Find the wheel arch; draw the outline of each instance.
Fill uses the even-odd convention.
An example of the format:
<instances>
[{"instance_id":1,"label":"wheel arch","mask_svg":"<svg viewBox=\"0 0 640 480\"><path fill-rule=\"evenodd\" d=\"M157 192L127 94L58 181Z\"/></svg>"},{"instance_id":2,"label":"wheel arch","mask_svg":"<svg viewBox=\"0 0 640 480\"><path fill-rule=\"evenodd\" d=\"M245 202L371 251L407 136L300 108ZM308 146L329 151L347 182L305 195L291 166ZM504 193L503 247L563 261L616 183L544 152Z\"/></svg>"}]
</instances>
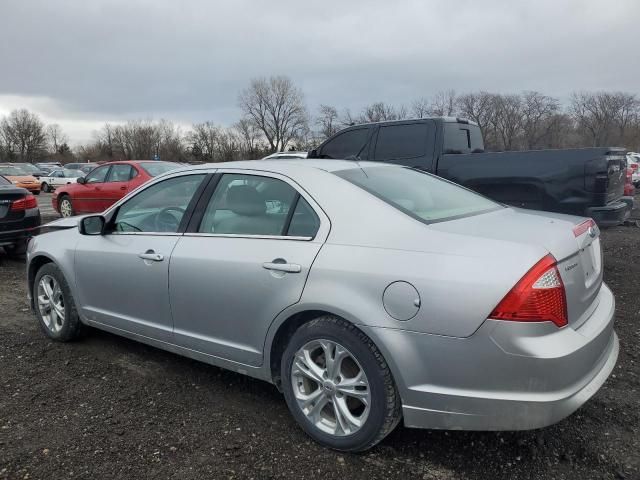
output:
<instances>
[{"instance_id":1,"label":"wheel arch","mask_svg":"<svg viewBox=\"0 0 640 480\"><path fill-rule=\"evenodd\" d=\"M289 341L295 332L303 325L320 316L329 315L339 318L349 323L369 337L369 338L379 350L389 367L397 386L401 391L403 383L396 368L395 363L390 359L388 350L373 333L372 329L362 328L365 324L349 312L320 305L313 305L281 316L280 321L274 322L267 338L267 344L265 350L266 357L264 365L269 380L281 391L281 360Z\"/></svg>"},{"instance_id":2,"label":"wheel arch","mask_svg":"<svg viewBox=\"0 0 640 480\"><path fill-rule=\"evenodd\" d=\"M27 268L28 289L31 300L32 308L33 306L33 285L36 275L40 268L46 264L51 263L55 263L52 258L44 254L38 254L30 260L29 264Z\"/></svg>"}]
</instances>

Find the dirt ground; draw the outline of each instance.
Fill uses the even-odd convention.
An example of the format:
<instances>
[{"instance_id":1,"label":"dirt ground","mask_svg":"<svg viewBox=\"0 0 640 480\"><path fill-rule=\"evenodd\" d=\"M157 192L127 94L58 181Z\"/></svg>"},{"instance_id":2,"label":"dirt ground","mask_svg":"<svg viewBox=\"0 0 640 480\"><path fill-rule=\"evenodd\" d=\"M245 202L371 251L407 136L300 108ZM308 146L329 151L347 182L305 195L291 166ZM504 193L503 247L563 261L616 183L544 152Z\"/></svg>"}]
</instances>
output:
<instances>
[{"instance_id":1,"label":"dirt ground","mask_svg":"<svg viewBox=\"0 0 640 480\"><path fill-rule=\"evenodd\" d=\"M24 262L9 259L0 252L0 479L116 478L121 479L281 478L524 479L528 478L615 479L640 479L640 228L621 226L602 232L605 259L605 278L617 298L616 328L622 344L618 364L604 387L574 415L554 426L538 431L511 433L448 432L398 428L378 446L364 455L339 454L316 445L298 428L288 412L283 398L272 385L94 330L82 341L66 344L50 342L41 333L26 303Z\"/></svg>"}]
</instances>

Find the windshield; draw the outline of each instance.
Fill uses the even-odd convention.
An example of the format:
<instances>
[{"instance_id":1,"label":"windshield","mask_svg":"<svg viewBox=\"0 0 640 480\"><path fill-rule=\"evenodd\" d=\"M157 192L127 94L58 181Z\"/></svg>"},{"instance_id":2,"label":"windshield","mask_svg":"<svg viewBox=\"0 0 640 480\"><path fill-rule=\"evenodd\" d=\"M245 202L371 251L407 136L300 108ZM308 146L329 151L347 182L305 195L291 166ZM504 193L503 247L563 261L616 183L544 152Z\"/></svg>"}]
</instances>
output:
<instances>
[{"instance_id":1,"label":"windshield","mask_svg":"<svg viewBox=\"0 0 640 480\"><path fill-rule=\"evenodd\" d=\"M8 180L4 178L4 177L0 175L0 185L12 185L12 183Z\"/></svg>"},{"instance_id":2,"label":"windshield","mask_svg":"<svg viewBox=\"0 0 640 480\"><path fill-rule=\"evenodd\" d=\"M30 173L36 172L40 172L40 169L39 169L35 166L31 164L21 164L19 165L14 165L16 169L17 168L25 172Z\"/></svg>"},{"instance_id":3,"label":"windshield","mask_svg":"<svg viewBox=\"0 0 640 480\"><path fill-rule=\"evenodd\" d=\"M151 162L140 163L139 166L144 170L151 176L154 177L170 171L180 167L180 165L176 163L170 162L155 161Z\"/></svg>"},{"instance_id":4,"label":"windshield","mask_svg":"<svg viewBox=\"0 0 640 480\"><path fill-rule=\"evenodd\" d=\"M82 171L78 170L73 170L67 169L63 171L63 173L64 177L69 178L73 178L82 177L85 175Z\"/></svg>"},{"instance_id":5,"label":"windshield","mask_svg":"<svg viewBox=\"0 0 640 480\"><path fill-rule=\"evenodd\" d=\"M357 168L333 172L338 176L354 184L407 214L425 223L431 223L478 214L502 208L502 206L480 195L452 183L426 173L410 168L379 167L371 167Z\"/></svg>"},{"instance_id":6,"label":"windshield","mask_svg":"<svg viewBox=\"0 0 640 480\"><path fill-rule=\"evenodd\" d=\"M484 152L484 147L482 135L480 129L477 125L453 122L444 122L444 138L443 153L447 154L480 153Z\"/></svg>"},{"instance_id":7,"label":"windshield","mask_svg":"<svg viewBox=\"0 0 640 480\"><path fill-rule=\"evenodd\" d=\"M3 166L1 167L0 168L0 175L15 176L23 176L27 173L22 170L16 167L10 166Z\"/></svg>"}]
</instances>

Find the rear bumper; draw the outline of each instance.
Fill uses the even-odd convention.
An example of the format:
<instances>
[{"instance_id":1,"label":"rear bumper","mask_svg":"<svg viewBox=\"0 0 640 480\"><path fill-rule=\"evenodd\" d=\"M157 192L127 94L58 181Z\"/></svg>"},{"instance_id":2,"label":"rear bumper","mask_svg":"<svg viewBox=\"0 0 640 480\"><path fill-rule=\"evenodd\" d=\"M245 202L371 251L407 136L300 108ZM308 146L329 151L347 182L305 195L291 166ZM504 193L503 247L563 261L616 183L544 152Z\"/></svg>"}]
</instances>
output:
<instances>
[{"instance_id":1,"label":"rear bumper","mask_svg":"<svg viewBox=\"0 0 640 480\"><path fill-rule=\"evenodd\" d=\"M23 219L9 222L4 224L5 225L0 224L0 246L7 245L12 245L17 243L24 242L29 238L37 234L38 228L41 224L41 217L38 209L33 209L33 211L28 213Z\"/></svg>"},{"instance_id":2,"label":"rear bumper","mask_svg":"<svg viewBox=\"0 0 640 480\"><path fill-rule=\"evenodd\" d=\"M366 328L391 365L402 400L405 426L438 429L487 430L524 430L544 427L562 420L581 406L601 387L615 366L619 349L618 337L613 330L614 298L604 283L597 299L598 303L589 319L575 330L570 326L560 329L549 323L524 323L487 320L475 334L466 338L445 337L388 329Z\"/></svg>"},{"instance_id":3,"label":"rear bumper","mask_svg":"<svg viewBox=\"0 0 640 480\"><path fill-rule=\"evenodd\" d=\"M594 219L599 226L604 227L615 226L620 224L626 220L629 216L631 211L627 202L620 200L601 207L591 207L587 208L586 215Z\"/></svg>"}]
</instances>

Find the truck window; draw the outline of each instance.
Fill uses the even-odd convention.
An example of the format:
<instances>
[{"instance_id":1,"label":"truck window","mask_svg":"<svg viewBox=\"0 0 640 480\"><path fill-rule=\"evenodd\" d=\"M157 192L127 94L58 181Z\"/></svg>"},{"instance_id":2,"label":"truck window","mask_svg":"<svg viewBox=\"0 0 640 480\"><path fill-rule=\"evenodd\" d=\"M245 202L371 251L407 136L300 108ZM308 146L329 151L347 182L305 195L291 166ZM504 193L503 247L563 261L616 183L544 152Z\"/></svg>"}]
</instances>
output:
<instances>
[{"instance_id":1,"label":"truck window","mask_svg":"<svg viewBox=\"0 0 640 480\"><path fill-rule=\"evenodd\" d=\"M350 130L338 135L323 146L319 153L320 158L344 159L350 157L356 156L359 152L363 158L367 156L365 151L360 152L365 145L367 140L369 129L365 128Z\"/></svg>"},{"instance_id":2,"label":"truck window","mask_svg":"<svg viewBox=\"0 0 640 480\"><path fill-rule=\"evenodd\" d=\"M375 149L374 159L383 161L385 160L411 158L424 156L427 152L427 146L432 135L430 135L430 123L422 122L424 123L399 124L380 127Z\"/></svg>"},{"instance_id":3,"label":"truck window","mask_svg":"<svg viewBox=\"0 0 640 480\"><path fill-rule=\"evenodd\" d=\"M458 123L444 123L444 134L443 153L447 154L456 153L477 153L484 152L484 146L480 130L477 125Z\"/></svg>"}]
</instances>

